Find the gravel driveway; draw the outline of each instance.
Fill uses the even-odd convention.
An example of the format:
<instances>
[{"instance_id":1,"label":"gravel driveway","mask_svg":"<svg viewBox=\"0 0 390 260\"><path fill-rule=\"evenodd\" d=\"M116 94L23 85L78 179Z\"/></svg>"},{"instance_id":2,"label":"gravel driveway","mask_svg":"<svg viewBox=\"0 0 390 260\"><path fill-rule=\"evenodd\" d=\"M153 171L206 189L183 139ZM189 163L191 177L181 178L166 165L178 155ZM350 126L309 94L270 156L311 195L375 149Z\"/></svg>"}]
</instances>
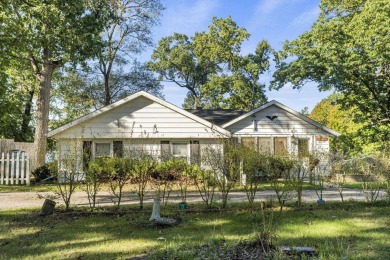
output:
<instances>
[{"instance_id":1,"label":"gravel driveway","mask_svg":"<svg viewBox=\"0 0 390 260\"><path fill-rule=\"evenodd\" d=\"M41 207L45 197L56 195L52 192L0 192L0 210ZM360 190L352 189L345 189L343 193L344 195L344 200L365 200L365 196ZM85 192L74 192L72 199L72 206L88 206L88 200ZM97 204L102 206L105 205L113 205L112 201L112 197L109 192L103 191L97 195ZM259 191L256 195L256 201L276 200L275 193L271 189L266 191ZM326 201L340 201L340 197L336 189L328 189L323 191L323 199ZM124 193L122 204L138 204L138 198L136 194L132 193ZM246 192L231 192L229 195L229 201L247 201ZM302 200L306 202L315 202L317 198L315 191L305 190L303 192L303 196ZM187 202L189 203L202 202L201 198L197 192L189 192L187 195ZM172 202L180 202L180 197L178 193L172 193L169 200ZM152 203L153 193L148 193L145 198L145 203ZM59 205L65 204L59 199L55 199ZM381 191L379 197L383 197L385 195L383 191ZM216 192L216 198L220 195Z\"/></svg>"}]
</instances>

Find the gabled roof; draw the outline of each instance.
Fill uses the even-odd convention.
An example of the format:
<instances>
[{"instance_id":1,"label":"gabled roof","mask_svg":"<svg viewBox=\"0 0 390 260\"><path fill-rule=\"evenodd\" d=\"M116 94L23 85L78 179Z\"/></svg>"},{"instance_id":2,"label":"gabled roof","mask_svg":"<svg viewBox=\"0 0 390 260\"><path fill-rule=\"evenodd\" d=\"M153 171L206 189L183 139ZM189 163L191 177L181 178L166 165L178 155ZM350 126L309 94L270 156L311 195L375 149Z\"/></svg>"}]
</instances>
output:
<instances>
[{"instance_id":1,"label":"gabled roof","mask_svg":"<svg viewBox=\"0 0 390 260\"><path fill-rule=\"evenodd\" d=\"M110 111L118 107L139 97L144 97L155 102L189 118L210 128L226 136L231 136L230 132L208 121L193 114L170 103L154 96L144 91L141 91L136 93L118 101L110 105L104 107L81 117L56 129L53 130L48 133L48 137L51 137L70 128L78 125L99 115Z\"/></svg>"},{"instance_id":2,"label":"gabled roof","mask_svg":"<svg viewBox=\"0 0 390 260\"><path fill-rule=\"evenodd\" d=\"M185 110L189 112L206 120L218 125L222 125L244 114L246 111L242 110L226 109L187 109Z\"/></svg>"},{"instance_id":3,"label":"gabled roof","mask_svg":"<svg viewBox=\"0 0 390 260\"><path fill-rule=\"evenodd\" d=\"M333 130L322 125L314 120L311 119L288 107L274 100L272 100L264 105L247 113L240 116L222 125L221 127L225 128L230 126L236 123L245 118L253 115L254 114L271 106L274 105L292 114L306 122L311 124L334 136L340 136L340 133L337 132Z\"/></svg>"}]
</instances>

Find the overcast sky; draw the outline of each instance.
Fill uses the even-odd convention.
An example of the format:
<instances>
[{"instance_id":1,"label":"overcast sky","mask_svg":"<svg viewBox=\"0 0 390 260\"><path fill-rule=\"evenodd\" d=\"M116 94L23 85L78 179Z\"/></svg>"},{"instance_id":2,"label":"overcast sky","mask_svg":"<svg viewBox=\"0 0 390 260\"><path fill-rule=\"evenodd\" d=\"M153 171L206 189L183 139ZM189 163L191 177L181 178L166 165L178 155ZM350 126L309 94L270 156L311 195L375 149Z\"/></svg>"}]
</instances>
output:
<instances>
[{"instance_id":1,"label":"overcast sky","mask_svg":"<svg viewBox=\"0 0 390 260\"><path fill-rule=\"evenodd\" d=\"M254 52L258 42L264 39L270 42L271 46L277 50L281 50L284 40L292 40L296 38L305 31L309 30L312 24L316 19L319 13L319 4L320 0L161 0L166 9L162 12L161 25L153 29L153 33L155 44L163 37L171 35L175 32L183 33L189 36L193 36L195 32L206 31L211 22L213 16L220 18L225 18L229 16L241 27L243 27L252 35L242 46L242 53L245 54ZM313 82L305 86L301 91L295 90L287 86L278 91L268 91L268 85L266 94L269 100L276 100L300 112L306 105L311 110L320 100L328 96L332 92L319 92ZM165 99L169 102L181 107L187 91L171 83L167 83L163 82ZM152 47L143 54L141 59L149 60L153 49ZM268 83L275 68L271 68L270 73L263 76L262 81Z\"/></svg>"}]
</instances>

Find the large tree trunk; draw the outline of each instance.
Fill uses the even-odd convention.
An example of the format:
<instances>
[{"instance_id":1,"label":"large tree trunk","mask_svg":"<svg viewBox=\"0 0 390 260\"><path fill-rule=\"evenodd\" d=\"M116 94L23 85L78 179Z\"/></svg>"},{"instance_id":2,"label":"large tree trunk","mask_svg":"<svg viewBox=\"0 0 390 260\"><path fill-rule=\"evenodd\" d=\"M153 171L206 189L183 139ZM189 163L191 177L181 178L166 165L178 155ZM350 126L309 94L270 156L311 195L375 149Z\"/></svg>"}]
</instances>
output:
<instances>
[{"instance_id":1,"label":"large tree trunk","mask_svg":"<svg viewBox=\"0 0 390 260\"><path fill-rule=\"evenodd\" d=\"M56 62L50 60L51 56L51 52L44 49L43 58L42 71L36 72L36 76L39 81L39 90L37 100L36 125L34 137L35 153L35 164L32 168L36 168L43 165L45 161L47 142L48 122L49 118L50 96L52 76L54 70L57 66Z\"/></svg>"},{"instance_id":2,"label":"large tree trunk","mask_svg":"<svg viewBox=\"0 0 390 260\"><path fill-rule=\"evenodd\" d=\"M109 74L105 74L104 77L105 94L105 100L104 105L106 106L111 104L111 98L109 82Z\"/></svg>"}]
</instances>

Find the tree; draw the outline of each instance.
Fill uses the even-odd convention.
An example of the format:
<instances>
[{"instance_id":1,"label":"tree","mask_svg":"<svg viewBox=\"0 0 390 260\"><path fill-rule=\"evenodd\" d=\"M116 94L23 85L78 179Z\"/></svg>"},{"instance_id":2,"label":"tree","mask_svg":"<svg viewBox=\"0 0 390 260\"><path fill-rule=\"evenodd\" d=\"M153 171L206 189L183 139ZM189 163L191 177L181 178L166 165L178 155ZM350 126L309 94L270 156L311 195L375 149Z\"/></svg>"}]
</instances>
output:
<instances>
[{"instance_id":1,"label":"tree","mask_svg":"<svg viewBox=\"0 0 390 260\"><path fill-rule=\"evenodd\" d=\"M193 106L194 108L198 107L201 97L200 89L202 85L206 83L208 79L208 75L212 73L216 70L215 64L207 62L203 63L202 61L198 60L196 55L194 52L194 44L186 35L176 33L172 36L163 38L159 41L158 46L152 55L152 61L147 64L150 69L159 73L161 78L164 78L175 83L180 87L188 89L190 96L194 101Z\"/></svg>"},{"instance_id":2,"label":"tree","mask_svg":"<svg viewBox=\"0 0 390 260\"><path fill-rule=\"evenodd\" d=\"M264 94L264 85L259 82L260 75L269 68L268 60L272 49L266 41L260 42L255 53L243 57L240 53L242 44L250 35L245 29L240 27L229 17L225 19L219 19L214 17L208 31L197 33L192 37L176 33L159 41L158 45L152 55L152 60L147 64L150 69L159 73L160 77L173 82L180 87L188 89L188 94L184 104L187 108L191 107L196 108L200 105L206 108L233 108L249 110L255 106L260 105L266 102L266 98Z\"/></svg>"},{"instance_id":3,"label":"tree","mask_svg":"<svg viewBox=\"0 0 390 260\"><path fill-rule=\"evenodd\" d=\"M130 53L138 53L146 46L151 46L152 42L151 35L151 27L157 24L159 15L163 8L159 0L120 0L111 2L111 6L116 14L110 22L104 33L103 39L105 43L105 46L100 53L99 51L97 68L103 76L104 101L103 105L108 105L112 103L116 100L116 95L124 93L119 92L118 87L115 83L121 76L128 77L121 72L120 68L128 64L128 59Z\"/></svg>"},{"instance_id":4,"label":"tree","mask_svg":"<svg viewBox=\"0 0 390 260\"><path fill-rule=\"evenodd\" d=\"M120 68L111 72L109 77L109 100L110 104L130 95L142 90L159 97L164 98L162 93L163 87L158 79L157 80L153 72L149 71L144 64L134 60L131 66L126 73L122 68ZM90 80L91 83L86 85L85 90L93 101L95 99L95 106L98 108L107 105L107 93L104 80L100 77L95 77Z\"/></svg>"},{"instance_id":5,"label":"tree","mask_svg":"<svg viewBox=\"0 0 390 260\"><path fill-rule=\"evenodd\" d=\"M366 141L359 132L363 127L364 123L355 123L353 120L354 116L359 112L357 108L353 107L343 110L340 103L343 98L343 94L335 93L324 99L316 105L309 115L310 118L342 134L336 139L331 139L331 149L336 152L341 152L344 154L348 153L353 155L362 152L364 146Z\"/></svg>"},{"instance_id":6,"label":"tree","mask_svg":"<svg viewBox=\"0 0 390 260\"><path fill-rule=\"evenodd\" d=\"M217 108L231 108L247 110L251 110L262 105L267 102L267 99L264 92L265 84L260 82L260 76L269 69L269 63L270 55L274 52L267 41L263 40L257 46L255 53L244 56L237 56L230 66L231 75L227 73L212 75L209 82L202 88L203 95L209 99L211 103L210 106ZM224 97L227 93L229 97Z\"/></svg>"},{"instance_id":7,"label":"tree","mask_svg":"<svg viewBox=\"0 0 390 260\"><path fill-rule=\"evenodd\" d=\"M321 12L317 20L313 25L310 31L303 33L298 39L285 43L283 50L279 54L277 66L277 70L274 74L274 79L271 84L271 88L278 89L289 83L295 88L302 88L307 81L316 81L320 90L334 89L344 94L342 107L357 107L361 113L355 113L355 120L368 122L369 127L379 129L387 133L384 138L389 139L390 107L390 60L389 56L390 28L390 1L374 0L369 1L361 0L338 1L322 0L320 4Z\"/></svg>"},{"instance_id":8,"label":"tree","mask_svg":"<svg viewBox=\"0 0 390 260\"><path fill-rule=\"evenodd\" d=\"M55 128L72 121L83 115L87 114L96 109L103 107L105 103L105 90L103 81L101 75L92 74L89 72L84 72L70 67L55 74L55 78L51 104L51 111L52 119L50 123L50 128ZM111 72L110 77L110 102L115 102L127 96L142 90L159 97L163 98L162 91L163 87L151 71L147 70L144 64L135 60L126 73L121 69L115 72Z\"/></svg>"},{"instance_id":9,"label":"tree","mask_svg":"<svg viewBox=\"0 0 390 260\"><path fill-rule=\"evenodd\" d=\"M32 72L38 82L36 106L36 124L34 137L37 165L42 165L45 160L49 112L50 96L53 72L67 62L75 62L82 61L94 55L101 46L100 32L105 28L111 11L108 1L101 0L95 1L72 0L68 1L55 0L49 2L33 1L3 1L0 10L0 35L2 39L1 49L6 55L2 55L0 64L14 59L29 60Z\"/></svg>"},{"instance_id":10,"label":"tree","mask_svg":"<svg viewBox=\"0 0 390 260\"><path fill-rule=\"evenodd\" d=\"M207 166L209 170L214 176L216 185L221 193L222 203L222 207L226 208L228 199L228 195L234 186L240 178L242 154L241 144L236 142L233 138L228 140L224 140L220 143L224 146L218 148L212 147L207 147L204 151L204 162Z\"/></svg>"},{"instance_id":11,"label":"tree","mask_svg":"<svg viewBox=\"0 0 390 260\"><path fill-rule=\"evenodd\" d=\"M10 61L4 69L5 75L4 82L0 91L0 106L2 111L7 111L7 113L1 113L0 118L1 123L0 130L0 137L15 139L17 141L32 141L33 137L33 128L31 123L33 112L33 99L35 95L37 82L29 69L29 63L24 60L16 60L14 61Z\"/></svg>"}]
</instances>

